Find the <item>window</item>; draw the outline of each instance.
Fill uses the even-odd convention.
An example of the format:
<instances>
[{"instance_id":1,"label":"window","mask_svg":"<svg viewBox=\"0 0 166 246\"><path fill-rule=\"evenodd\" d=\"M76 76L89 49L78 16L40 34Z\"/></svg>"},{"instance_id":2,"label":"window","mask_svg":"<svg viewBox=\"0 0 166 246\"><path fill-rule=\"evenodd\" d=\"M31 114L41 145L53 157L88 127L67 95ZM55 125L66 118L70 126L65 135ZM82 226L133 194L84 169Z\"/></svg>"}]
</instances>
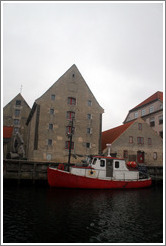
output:
<instances>
[{"instance_id":1,"label":"window","mask_svg":"<svg viewBox=\"0 0 166 246\"><path fill-rule=\"evenodd\" d=\"M159 117L159 124L163 124L163 115L162 115L160 116Z\"/></svg>"},{"instance_id":2,"label":"window","mask_svg":"<svg viewBox=\"0 0 166 246\"><path fill-rule=\"evenodd\" d=\"M15 117L19 117L20 115L20 111L21 110L17 109L15 111Z\"/></svg>"},{"instance_id":3,"label":"window","mask_svg":"<svg viewBox=\"0 0 166 246\"><path fill-rule=\"evenodd\" d=\"M55 94L52 94L51 96L51 100L54 101L55 99Z\"/></svg>"},{"instance_id":4,"label":"window","mask_svg":"<svg viewBox=\"0 0 166 246\"><path fill-rule=\"evenodd\" d=\"M66 129L66 134L72 134L70 133L74 134L75 128L74 127L72 128L71 126L67 126Z\"/></svg>"},{"instance_id":5,"label":"window","mask_svg":"<svg viewBox=\"0 0 166 246\"><path fill-rule=\"evenodd\" d=\"M49 129L52 130L53 128L53 124L50 123L49 125Z\"/></svg>"},{"instance_id":6,"label":"window","mask_svg":"<svg viewBox=\"0 0 166 246\"><path fill-rule=\"evenodd\" d=\"M70 147L70 141L66 141L65 144L65 149L69 149ZM74 149L74 142L72 142L71 145L71 149Z\"/></svg>"},{"instance_id":7,"label":"window","mask_svg":"<svg viewBox=\"0 0 166 246\"><path fill-rule=\"evenodd\" d=\"M135 112L134 114L134 118L138 118L138 112Z\"/></svg>"},{"instance_id":8,"label":"window","mask_svg":"<svg viewBox=\"0 0 166 246\"><path fill-rule=\"evenodd\" d=\"M97 161L97 158L94 158L92 164L95 165Z\"/></svg>"},{"instance_id":9,"label":"window","mask_svg":"<svg viewBox=\"0 0 166 246\"><path fill-rule=\"evenodd\" d=\"M14 128L14 133L15 133L19 132L19 128L17 127Z\"/></svg>"},{"instance_id":10,"label":"window","mask_svg":"<svg viewBox=\"0 0 166 246\"><path fill-rule=\"evenodd\" d=\"M92 115L91 114L87 114L87 118L88 120L92 119Z\"/></svg>"},{"instance_id":11,"label":"window","mask_svg":"<svg viewBox=\"0 0 166 246\"><path fill-rule=\"evenodd\" d=\"M142 109L141 114L143 117L146 113L146 109Z\"/></svg>"},{"instance_id":12,"label":"window","mask_svg":"<svg viewBox=\"0 0 166 246\"><path fill-rule=\"evenodd\" d=\"M150 113L154 112L154 106L150 106L149 110L149 114Z\"/></svg>"},{"instance_id":13,"label":"window","mask_svg":"<svg viewBox=\"0 0 166 246\"><path fill-rule=\"evenodd\" d=\"M126 150L123 151L123 156L124 158L128 158L128 151Z\"/></svg>"},{"instance_id":14,"label":"window","mask_svg":"<svg viewBox=\"0 0 166 246\"><path fill-rule=\"evenodd\" d=\"M148 145L152 145L152 139L150 138L148 138Z\"/></svg>"},{"instance_id":15,"label":"window","mask_svg":"<svg viewBox=\"0 0 166 246\"><path fill-rule=\"evenodd\" d=\"M54 113L54 109L50 109L50 114L53 115Z\"/></svg>"},{"instance_id":16,"label":"window","mask_svg":"<svg viewBox=\"0 0 166 246\"><path fill-rule=\"evenodd\" d=\"M20 120L16 119L14 119L14 125L19 125L20 124Z\"/></svg>"},{"instance_id":17,"label":"window","mask_svg":"<svg viewBox=\"0 0 166 246\"><path fill-rule=\"evenodd\" d=\"M105 160L100 160L100 167L105 167Z\"/></svg>"},{"instance_id":18,"label":"window","mask_svg":"<svg viewBox=\"0 0 166 246\"><path fill-rule=\"evenodd\" d=\"M153 159L156 160L157 160L157 152L154 152L153 155Z\"/></svg>"},{"instance_id":19,"label":"window","mask_svg":"<svg viewBox=\"0 0 166 246\"><path fill-rule=\"evenodd\" d=\"M138 130L142 130L142 123L138 123Z\"/></svg>"},{"instance_id":20,"label":"window","mask_svg":"<svg viewBox=\"0 0 166 246\"><path fill-rule=\"evenodd\" d=\"M87 134L91 134L92 130L91 132L91 128L87 128Z\"/></svg>"},{"instance_id":21,"label":"window","mask_svg":"<svg viewBox=\"0 0 166 246\"><path fill-rule=\"evenodd\" d=\"M48 139L48 146L51 146L52 144L52 139Z\"/></svg>"},{"instance_id":22,"label":"window","mask_svg":"<svg viewBox=\"0 0 166 246\"><path fill-rule=\"evenodd\" d=\"M92 106L92 101L90 100L88 100L88 106Z\"/></svg>"},{"instance_id":23,"label":"window","mask_svg":"<svg viewBox=\"0 0 166 246\"><path fill-rule=\"evenodd\" d=\"M21 100L16 100L16 106L20 106L21 104Z\"/></svg>"},{"instance_id":24,"label":"window","mask_svg":"<svg viewBox=\"0 0 166 246\"><path fill-rule=\"evenodd\" d=\"M115 168L119 168L119 161L115 161Z\"/></svg>"},{"instance_id":25,"label":"window","mask_svg":"<svg viewBox=\"0 0 166 246\"><path fill-rule=\"evenodd\" d=\"M68 104L71 105L76 105L76 98L70 97L68 97Z\"/></svg>"},{"instance_id":26,"label":"window","mask_svg":"<svg viewBox=\"0 0 166 246\"><path fill-rule=\"evenodd\" d=\"M159 134L162 139L163 137L163 131L160 131Z\"/></svg>"},{"instance_id":27,"label":"window","mask_svg":"<svg viewBox=\"0 0 166 246\"><path fill-rule=\"evenodd\" d=\"M131 136L129 136L129 143L133 143L133 137Z\"/></svg>"},{"instance_id":28,"label":"window","mask_svg":"<svg viewBox=\"0 0 166 246\"><path fill-rule=\"evenodd\" d=\"M86 148L90 148L90 143L88 141L86 144Z\"/></svg>"},{"instance_id":29,"label":"window","mask_svg":"<svg viewBox=\"0 0 166 246\"><path fill-rule=\"evenodd\" d=\"M67 117L66 115L67 119L69 119L75 118L75 112L71 111L67 111Z\"/></svg>"},{"instance_id":30,"label":"window","mask_svg":"<svg viewBox=\"0 0 166 246\"><path fill-rule=\"evenodd\" d=\"M144 138L142 137L137 137L137 143L140 144L144 144Z\"/></svg>"},{"instance_id":31,"label":"window","mask_svg":"<svg viewBox=\"0 0 166 246\"><path fill-rule=\"evenodd\" d=\"M150 125L151 127L155 126L155 120L153 116L150 120Z\"/></svg>"}]
</instances>

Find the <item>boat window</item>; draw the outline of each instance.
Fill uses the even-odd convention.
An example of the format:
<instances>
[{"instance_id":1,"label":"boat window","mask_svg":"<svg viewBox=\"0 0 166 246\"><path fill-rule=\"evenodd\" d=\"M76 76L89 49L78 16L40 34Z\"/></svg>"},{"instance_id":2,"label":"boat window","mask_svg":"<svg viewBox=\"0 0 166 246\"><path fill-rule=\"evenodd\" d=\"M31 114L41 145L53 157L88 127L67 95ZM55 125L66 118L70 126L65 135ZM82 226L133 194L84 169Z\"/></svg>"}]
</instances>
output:
<instances>
[{"instance_id":1,"label":"boat window","mask_svg":"<svg viewBox=\"0 0 166 246\"><path fill-rule=\"evenodd\" d=\"M115 161L115 168L119 168L119 161Z\"/></svg>"},{"instance_id":2,"label":"boat window","mask_svg":"<svg viewBox=\"0 0 166 246\"><path fill-rule=\"evenodd\" d=\"M97 158L94 158L92 164L95 165L97 160Z\"/></svg>"},{"instance_id":3,"label":"boat window","mask_svg":"<svg viewBox=\"0 0 166 246\"><path fill-rule=\"evenodd\" d=\"M100 167L105 167L105 160L100 160Z\"/></svg>"}]
</instances>

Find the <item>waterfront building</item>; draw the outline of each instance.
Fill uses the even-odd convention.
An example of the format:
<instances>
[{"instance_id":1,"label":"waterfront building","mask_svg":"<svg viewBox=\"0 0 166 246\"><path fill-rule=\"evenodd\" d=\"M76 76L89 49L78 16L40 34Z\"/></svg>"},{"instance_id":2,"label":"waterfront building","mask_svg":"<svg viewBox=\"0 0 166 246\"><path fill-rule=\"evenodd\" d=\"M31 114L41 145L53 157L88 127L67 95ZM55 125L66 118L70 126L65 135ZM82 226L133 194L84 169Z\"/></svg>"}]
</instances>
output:
<instances>
[{"instance_id":1,"label":"waterfront building","mask_svg":"<svg viewBox=\"0 0 166 246\"><path fill-rule=\"evenodd\" d=\"M99 104L76 66L77 65L73 65L39 98L35 100L31 111L27 120L28 129L28 159L37 160L61 162L68 162L68 156L69 148L71 145L71 154L72 152L71 162L80 162L82 155L89 155L101 153L101 140L102 118L103 109ZM70 138L72 132L72 140L70 143ZM72 119L73 121L73 128L72 125ZM72 157L78 157L76 159Z\"/></svg>"},{"instance_id":2,"label":"waterfront building","mask_svg":"<svg viewBox=\"0 0 166 246\"><path fill-rule=\"evenodd\" d=\"M152 129L158 133L162 138L163 136L163 92L158 91L146 99L135 107L130 110L124 122L123 121L124 124L128 122L132 121L140 117L147 123L152 127Z\"/></svg>"},{"instance_id":3,"label":"waterfront building","mask_svg":"<svg viewBox=\"0 0 166 246\"><path fill-rule=\"evenodd\" d=\"M26 154L27 140L27 129L26 122L31 109L21 94L20 93L10 101L3 109L3 126L8 127L12 127L12 129L13 129L11 138L10 147L8 146L7 150L8 152L12 152L14 151L13 147L15 139L16 134L18 133L24 143L24 150ZM6 132L8 128L5 128L5 132Z\"/></svg>"},{"instance_id":4,"label":"waterfront building","mask_svg":"<svg viewBox=\"0 0 166 246\"><path fill-rule=\"evenodd\" d=\"M127 123L103 132L102 133L102 150L105 155L107 154L107 148L106 144L111 144L111 153L119 158L123 158L127 161L135 161L138 163L155 166L163 166L163 141L161 137L141 118L139 118L134 121L131 121Z\"/></svg>"}]
</instances>

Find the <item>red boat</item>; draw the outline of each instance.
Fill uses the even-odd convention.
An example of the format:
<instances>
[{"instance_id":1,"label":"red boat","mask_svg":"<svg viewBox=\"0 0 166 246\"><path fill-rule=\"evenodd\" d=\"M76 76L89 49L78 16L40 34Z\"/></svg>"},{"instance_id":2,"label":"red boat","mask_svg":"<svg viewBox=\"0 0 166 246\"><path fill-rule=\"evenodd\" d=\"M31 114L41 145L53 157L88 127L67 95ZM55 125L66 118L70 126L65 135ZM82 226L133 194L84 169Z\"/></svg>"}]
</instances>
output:
<instances>
[{"instance_id":1,"label":"red boat","mask_svg":"<svg viewBox=\"0 0 166 246\"><path fill-rule=\"evenodd\" d=\"M104 157L106 156L94 156L91 162L85 166L81 166L77 165L73 166L69 166L68 170L66 170L66 166L63 164L59 164L58 168L52 167L48 167L48 182L51 187L71 188L90 189L108 189L141 188L151 186L152 182L151 178L146 175L142 175L138 170L136 162L132 162L126 163L124 159L115 158L110 156Z\"/></svg>"}]
</instances>

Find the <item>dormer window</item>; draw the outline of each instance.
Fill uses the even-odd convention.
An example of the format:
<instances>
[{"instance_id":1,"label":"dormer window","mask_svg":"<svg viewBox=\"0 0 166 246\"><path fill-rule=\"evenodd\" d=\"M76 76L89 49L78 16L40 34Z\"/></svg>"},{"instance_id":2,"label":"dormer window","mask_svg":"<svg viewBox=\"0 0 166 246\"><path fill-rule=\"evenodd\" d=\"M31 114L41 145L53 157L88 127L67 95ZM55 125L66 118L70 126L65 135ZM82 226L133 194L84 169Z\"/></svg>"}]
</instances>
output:
<instances>
[{"instance_id":1,"label":"dormer window","mask_svg":"<svg viewBox=\"0 0 166 246\"><path fill-rule=\"evenodd\" d=\"M154 112L154 106L150 106L149 110L149 114L150 113Z\"/></svg>"},{"instance_id":2,"label":"dormer window","mask_svg":"<svg viewBox=\"0 0 166 246\"><path fill-rule=\"evenodd\" d=\"M138 112L135 112L134 114L134 118L138 118Z\"/></svg>"},{"instance_id":3,"label":"dormer window","mask_svg":"<svg viewBox=\"0 0 166 246\"><path fill-rule=\"evenodd\" d=\"M76 105L76 98L70 97L68 97L68 104L71 105Z\"/></svg>"}]
</instances>

